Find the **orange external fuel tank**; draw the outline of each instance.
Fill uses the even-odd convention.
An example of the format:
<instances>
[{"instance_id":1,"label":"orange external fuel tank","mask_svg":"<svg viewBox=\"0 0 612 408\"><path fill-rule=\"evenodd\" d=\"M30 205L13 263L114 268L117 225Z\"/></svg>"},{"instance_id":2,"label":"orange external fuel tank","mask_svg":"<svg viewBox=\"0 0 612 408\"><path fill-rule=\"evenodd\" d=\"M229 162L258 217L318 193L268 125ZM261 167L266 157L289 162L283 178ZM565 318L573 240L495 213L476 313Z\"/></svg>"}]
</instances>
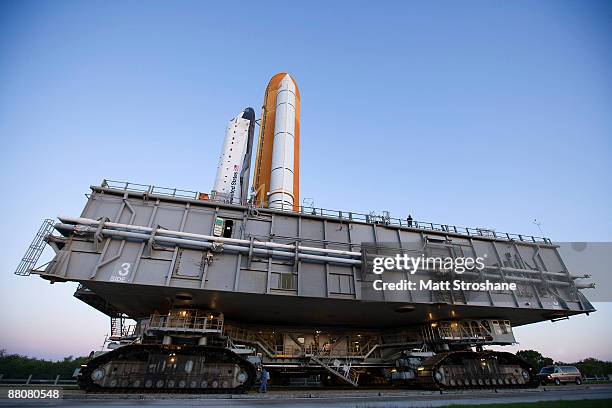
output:
<instances>
[{"instance_id":1,"label":"orange external fuel tank","mask_svg":"<svg viewBox=\"0 0 612 408\"><path fill-rule=\"evenodd\" d=\"M257 205L271 208L299 210L299 129L300 97L297 85L292 77L286 73L280 73L273 76L268 85L265 92L255 168L253 188L255 192L255 201Z\"/></svg>"}]
</instances>

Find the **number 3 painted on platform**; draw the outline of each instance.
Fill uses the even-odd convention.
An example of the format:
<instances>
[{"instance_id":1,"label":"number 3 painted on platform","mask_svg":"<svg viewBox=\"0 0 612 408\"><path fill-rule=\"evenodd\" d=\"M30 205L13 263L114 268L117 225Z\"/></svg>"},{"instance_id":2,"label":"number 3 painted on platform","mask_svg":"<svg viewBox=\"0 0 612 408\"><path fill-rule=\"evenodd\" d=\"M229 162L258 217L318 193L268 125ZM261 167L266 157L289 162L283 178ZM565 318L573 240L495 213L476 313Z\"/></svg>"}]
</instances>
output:
<instances>
[{"instance_id":1,"label":"number 3 painted on platform","mask_svg":"<svg viewBox=\"0 0 612 408\"><path fill-rule=\"evenodd\" d=\"M118 273L121 276L127 276L130 272L131 263L122 263Z\"/></svg>"}]
</instances>

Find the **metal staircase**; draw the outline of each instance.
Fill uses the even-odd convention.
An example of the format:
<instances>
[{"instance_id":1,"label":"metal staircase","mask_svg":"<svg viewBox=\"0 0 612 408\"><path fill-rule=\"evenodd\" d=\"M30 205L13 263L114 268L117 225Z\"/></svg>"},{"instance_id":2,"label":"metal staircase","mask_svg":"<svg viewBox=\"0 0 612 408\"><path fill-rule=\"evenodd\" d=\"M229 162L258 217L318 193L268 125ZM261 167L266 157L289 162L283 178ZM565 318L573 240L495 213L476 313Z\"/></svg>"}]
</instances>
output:
<instances>
[{"instance_id":1,"label":"metal staircase","mask_svg":"<svg viewBox=\"0 0 612 408\"><path fill-rule=\"evenodd\" d=\"M320 353L311 354L311 361L315 362L323 367L333 374L356 387L358 386L359 372L352 366L352 362L348 359L343 362L337 357Z\"/></svg>"},{"instance_id":2,"label":"metal staircase","mask_svg":"<svg viewBox=\"0 0 612 408\"><path fill-rule=\"evenodd\" d=\"M123 319L120 317L111 317L110 320L110 334L109 339L112 340L120 340L122 336L123 328Z\"/></svg>"},{"instance_id":3,"label":"metal staircase","mask_svg":"<svg viewBox=\"0 0 612 408\"><path fill-rule=\"evenodd\" d=\"M107 340L114 341L119 341L123 340L127 338L131 338L135 337L135 332L136 326L127 324L124 316L116 316L110 318L110 333Z\"/></svg>"},{"instance_id":4,"label":"metal staircase","mask_svg":"<svg viewBox=\"0 0 612 408\"><path fill-rule=\"evenodd\" d=\"M37 233L18 266L15 272L16 275L27 276L33 271L46 245L46 238L52 233L54 226L54 220L50 219L45 219L42 224Z\"/></svg>"}]
</instances>

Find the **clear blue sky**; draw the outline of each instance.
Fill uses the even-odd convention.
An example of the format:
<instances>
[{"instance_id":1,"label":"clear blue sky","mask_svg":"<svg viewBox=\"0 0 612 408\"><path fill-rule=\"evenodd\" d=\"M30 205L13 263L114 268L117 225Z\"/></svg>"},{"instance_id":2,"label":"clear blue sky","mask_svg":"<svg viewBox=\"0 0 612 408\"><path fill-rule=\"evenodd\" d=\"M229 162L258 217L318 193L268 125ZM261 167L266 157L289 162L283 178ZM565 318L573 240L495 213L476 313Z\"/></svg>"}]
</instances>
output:
<instances>
[{"instance_id":1,"label":"clear blue sky","mask_svg":"<svg viewBox=\"0 0 612 408\"><path fill-rule=\"evenodd\" d=\"M314 198L316 206L359 211L390 210L392 215L460 225L493 227L499 230L540 235L532 220L537 217L545 234L555 240L612 241L612 164L612 5L610 1L324 2L8 1L0 1L0 173L2 222L0 308L0 347L12 352L56 358L70 354L83 354L100 345L109 325L106 317L72 298L73 284L50 285L38 278L21 278L11 275L43 218L61 214L79 215L89 186L107 178L206 191L211 187L227 121L248 105L260 112L265 86L272 75L283 70L294 75L301 92L301 196ZM521 346L548 350L554 358L570 360L592 355L612 360L612 306L601 303L596 314L554 324L547 322L515 330Z\"/></svg>"}]
</instances>

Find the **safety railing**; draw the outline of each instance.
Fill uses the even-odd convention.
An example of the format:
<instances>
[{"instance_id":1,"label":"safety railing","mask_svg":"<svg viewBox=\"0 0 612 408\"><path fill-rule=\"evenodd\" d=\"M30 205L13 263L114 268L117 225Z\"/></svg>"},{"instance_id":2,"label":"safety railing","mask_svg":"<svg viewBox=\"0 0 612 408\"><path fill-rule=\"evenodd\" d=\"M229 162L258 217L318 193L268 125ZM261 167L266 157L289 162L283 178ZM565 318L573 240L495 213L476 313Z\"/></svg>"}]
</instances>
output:
<instances>
[{"instance_id":1,"label":"safety railing","mask_svg":"<svg viewBox=\"0 0 612 408\"><path fill-rule=\"evenodd\" d=\"M442 341L459 341L463 340L480 341L492 340L494 337L490 327L486 327L479 321L471 320L455 322L447 321L436 322L423 326L422 334L425 339L431 342ZM511 334L511 326L509 321L500 320L502 321L493 321L496 330L499 330L499 335ZM492 323L486 323L487 326Z\"/></svg>"},{"instance_id":2,"label":"safety railing","mask_svg":"<svg viewBox=\"0 0 612 408\"><path fill-rule=\"evenodd\" d=\"M47 386L76 387L77 383L76 379L72 378L70 379L62 378L61 375L57 375L54 379L45 378L45 379L34 378L34 374L30 374L27 378L4 378L4 374L0 374L0 386L13 386L17 385L38 386Z\"/></svg>"},{"instance_id":3,"label":"safety railing","mask_svg":"<svg viewBox=\"0 0 612 408\"><path fill-rule=\"evenodd\" d=\"M199 199L199 192L172 188L161 187L157 186L111 180L104 179L100 187L119 190L137 192L181 198Z\"/></svg>"},{"instance_id":4,"label":"safety railing","mask_svg":"<svg viewBox=\"0 0 612 408\"><path fill-rule=\"evenodd\" d=\"M148 329L158 329L156 330L168 329L213 332L221 333L223 330L223 317L205 313L195 310L182 310L177 312L175 311L169 314L155 314L151 315L150 320L146 327Z\"/></svg>"},{"instance_id":5,"label":"safety railing","mask_svg":"<svg viewBox=\"0 0 612 408\"><path fill-rule=\"evenodd\" d=\"M445 224L414 220L410 218L405 219L392 217L387 213L380 214L372 213L366 214L348 211L334 210L308 206L299 206L297 211L301 214L328 217L349 222L360 222L393 226L446 233L464 235L472 237L482 237L514 241L550 244L553 242L548 238L522 234L499 232L492 229L479 227L462 227L450 224ZM208 193L149 185L104 179L100 187L116 190L128 191L180 198L207 200L213 202L226 203L230 202L227 196L218 192ZM292 207L285 208L281 207L274 210L288 212L294 212Z\"/></svg>"}]
</instances>

